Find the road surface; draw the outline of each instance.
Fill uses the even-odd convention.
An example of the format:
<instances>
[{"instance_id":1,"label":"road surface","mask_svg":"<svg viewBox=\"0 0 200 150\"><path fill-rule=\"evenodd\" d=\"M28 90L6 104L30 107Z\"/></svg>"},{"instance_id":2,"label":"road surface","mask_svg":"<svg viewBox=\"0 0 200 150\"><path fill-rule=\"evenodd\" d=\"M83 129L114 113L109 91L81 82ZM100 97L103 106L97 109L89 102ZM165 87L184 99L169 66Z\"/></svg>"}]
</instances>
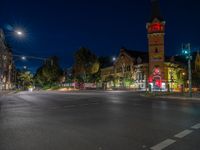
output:
<instances>
[{"instance_id":1,"label":"road surface","mask_svg":"<svg viewBox=\"0 0 200 150\"><path fill-rule=\"evenodd\" d=\"M71 92L67 93L57 92L23 92L0 97L0 150L151 150L200 150L200 103L195 101L194 102L168 99L157 99L141 97L136 92L110 91L82 91L78 92Z\"/></svg>"}]
</instances>

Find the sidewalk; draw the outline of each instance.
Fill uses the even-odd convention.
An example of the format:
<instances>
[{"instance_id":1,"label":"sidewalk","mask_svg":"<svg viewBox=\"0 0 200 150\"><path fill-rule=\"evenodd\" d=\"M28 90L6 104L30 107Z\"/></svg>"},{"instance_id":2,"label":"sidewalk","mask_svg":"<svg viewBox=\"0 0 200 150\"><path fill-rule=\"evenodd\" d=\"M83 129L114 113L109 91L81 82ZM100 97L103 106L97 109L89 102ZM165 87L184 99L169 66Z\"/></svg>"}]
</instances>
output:
<instances>
[{"instance_id":1,"label":"sidewalk","mask_svg":"<svg viewBox=\"0 0 200 150\"><path fill-rule=\"evenodd\" d=\"M200 101L200 93L193 93L192 97L190 97L188 93L147 93L149 94L145 93L147 94L143 94L140 96L150 97L161 98L165 99L169 99L184 100L195 100Z\"/></svg>"}]
</instances>

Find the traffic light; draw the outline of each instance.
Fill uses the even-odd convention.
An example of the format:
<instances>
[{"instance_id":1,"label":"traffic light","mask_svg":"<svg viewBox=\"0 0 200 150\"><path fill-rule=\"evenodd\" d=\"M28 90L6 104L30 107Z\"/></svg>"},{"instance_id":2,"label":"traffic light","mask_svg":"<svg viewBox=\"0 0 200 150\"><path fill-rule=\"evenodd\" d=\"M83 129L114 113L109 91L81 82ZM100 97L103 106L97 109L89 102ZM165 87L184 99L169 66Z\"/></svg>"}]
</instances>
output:
<instances>
[{"instance_id":1,"label":"traffic light","mask_svg":"<svg viewBox=\"0 0 200 150\"><path fill-rule=\"evenodd\" d=\"M186 56L187 60L189 58L191 54L190 45L191 44L185 44L187 45L182 45L182 55Z\"/></svg>"},{"instance_id":2,"label":"traffic light","mask_svg":"<svg viewBox=\"0 0 200 150\"><path fill-rule=\"evenodd\" d=\"M189 51L187 50L182 50L182 54L184 55L188 55L189 53Z\"/></svg>"}]
</instances>

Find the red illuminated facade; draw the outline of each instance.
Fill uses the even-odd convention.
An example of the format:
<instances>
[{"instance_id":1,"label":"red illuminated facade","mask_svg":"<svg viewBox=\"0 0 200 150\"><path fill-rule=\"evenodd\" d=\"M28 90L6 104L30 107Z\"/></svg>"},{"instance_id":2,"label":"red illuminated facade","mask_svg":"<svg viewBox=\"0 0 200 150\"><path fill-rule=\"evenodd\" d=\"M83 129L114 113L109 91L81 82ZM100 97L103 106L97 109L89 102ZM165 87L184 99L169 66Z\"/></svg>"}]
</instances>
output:
<instances>
[{"instance_id":1,"label":"red illuminated facade","mask_svg":"<svg viewBox=\"0 0 200 150\"><path fill-rule=\"evenodd\" d=\"M157 8L158 4L157 5L158 1L154 1L156 2L152 3L152 16L151 20L147 23L146 28L147 26L148 40L148 45L149 63L149 84L150 82L152 86L160 88L162 87L162 83L165 82L165 74L164 67L165 59L165 55L164 50L165 52L164 46L165 42L165 21L160 17L159 8Z\"/></svg>"},{"instance_id":2,"label":"red illuminated facade","mask_svg":"<svg viewBox=\"0 0 200 150\"><path fill-rule=\"evenodd\" d=\"M148 33L160 33L164 32L165 28L165 26L163 24L159 23L153 23L149 25L148 29Z\"/></svg>"}]
</instances>

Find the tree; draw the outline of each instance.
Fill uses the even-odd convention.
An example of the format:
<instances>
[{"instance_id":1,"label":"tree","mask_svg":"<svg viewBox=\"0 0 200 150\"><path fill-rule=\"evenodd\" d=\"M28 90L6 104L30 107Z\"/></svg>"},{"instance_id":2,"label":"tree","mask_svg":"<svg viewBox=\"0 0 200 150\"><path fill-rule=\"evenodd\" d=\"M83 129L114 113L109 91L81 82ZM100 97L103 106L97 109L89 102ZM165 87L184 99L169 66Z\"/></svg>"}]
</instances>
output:
<instances>
[{"instance_id":1,"label":"tree","mask_svg":"<svg viewBox=\"0 0 200 150\"><path fill-rule=\"evenodd\" d=\"M22 70L23 71L18 71L17 76L17 84L18 88L21 88L25 90L29 88L29 87L33 85L33 73L32 75L30 71Z\"/></svg>"},{"instance_id":2,"label":"tree","mask_svg":"<svg viewBox=\"0 0 200 150\"><path fill-rule=\"evenodd\" d=\"M55 56L53 56L46 60L46 61L37 71L34 78L37 85L44 86L44 85L48 85L52 86L53 84L58 83L63 75L63 72L59 65L58 60L59 59Z\"/></svg>"},{"instance_id":3,"label":"tree","mask_svg":"<svg viewBox=\"0 0 200 150\"><path fill-rule=\"evenodd\" d=\"M75 63L73 68L74 72L74 75L76 78L81 80L81 79L85 82L91 82L93 79L94 74L98 73L99 69L99 63L97 58L95 54L94 54L87 48L81 47L80 49L76 51L75 56Z\"/></svg>"}]
</instances>

